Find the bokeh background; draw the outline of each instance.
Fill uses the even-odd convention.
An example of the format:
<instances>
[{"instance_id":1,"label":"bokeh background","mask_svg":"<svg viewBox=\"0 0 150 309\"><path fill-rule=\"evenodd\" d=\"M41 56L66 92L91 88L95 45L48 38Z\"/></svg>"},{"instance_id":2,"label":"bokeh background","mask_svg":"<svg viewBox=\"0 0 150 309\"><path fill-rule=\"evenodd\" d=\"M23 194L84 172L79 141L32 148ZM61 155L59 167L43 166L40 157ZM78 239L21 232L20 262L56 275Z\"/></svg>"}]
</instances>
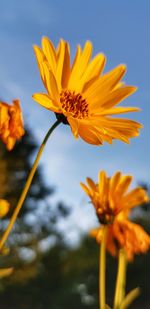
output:
<instances>
[{"instance_id":1,"label":"bokeh background","mask_svg":"<svg viewBox=\"0 0 150 309\"><path fill-rule=\"evenodd\" d=\"M3 304L1 308L49 308L53 309L74 308L98 308L97 297L97 275L98 267L97 262L98 248L94 241L87 236L89 229L97 224L93 209L81 189L79 183L89 176L96 180L99 169L105 169L110 176L117 170L134 175L134 184L141 183L148 188L150 182L149 165L150 161L149 150L149 143L150 81L150 38L149 34L150 24L150 2L146 0L127 1L113 0L78 0L74 1L64 0L28 0L24 1L14 0L0 0L0 98L4 101L9 102L18 97L21 101L25 125L29 132L16 147L12 153L8 154L2 145L0 149L0 178L0 195L9 199L13 208L19 196L28 172L35 156L36 149L49 128L55 120L55 116L32 100L32 93L43 91L43 87L33 51L33 44L40 45L42 36L48 36L56 46L61 37L69 42L73 59L77 43L83 45L86 40L91 40L94 48L93 55L102 52L107 56L106 72L122 62L127 65L128 70L124 80L128 84L138 86L138 91L122 104L141 107L142 111L133 115L132 118L143 123L144 127L139 137L131 141L130 146L117 141L111 146L106 144L102 147L92 147L81 140L75 141L68 126L59 126L50 139L43 154L40 167L23 210L8 243L11 253L1 263L2 265L15 263L16 267L14 274L0 284L0 300ZM147 295L150 291L150 285L148 280L150 273L148 254L145 259L137 258L134 265L130 266L129 286L133 287L139 282L143 288L143 296L132 308L141 308L141 304L146 308L150 308L150 299ZM140 210L140 219L148 230L149 224L149 210ZM110 273L116 261L110 260ZM1 225L1 231L6 224L6 220ZM147 269L141 268L143 263ZM110 301L112 296L109 292Z\"/></svg>"}]
</instances>

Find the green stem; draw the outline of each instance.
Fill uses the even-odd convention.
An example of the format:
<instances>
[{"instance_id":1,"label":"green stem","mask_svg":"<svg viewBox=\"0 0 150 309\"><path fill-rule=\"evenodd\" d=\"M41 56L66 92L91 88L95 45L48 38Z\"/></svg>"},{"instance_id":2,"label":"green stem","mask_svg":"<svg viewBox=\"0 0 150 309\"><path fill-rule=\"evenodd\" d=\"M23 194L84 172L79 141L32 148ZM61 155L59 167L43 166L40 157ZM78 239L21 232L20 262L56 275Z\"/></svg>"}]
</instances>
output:
<instances>
[{"instance_id":1,"label":"green stem","mask_svg":"<svg viewBox=\"0 0 150 309\"><path fill-rule=\"evenodd\" d=\"M105 288L106 284L106 249L107 231L107 224L103 229L103 237L100 248L100 252L99 267L99 299L100 309L105 309L106 307L106 286Z\"/></svg>"},{"instance_id":2,"label":"green stem","mask_svg":"<svg viewBox=\"0 0 150 309\"><path fill-rule=\"evenodd\" d=\"M40 159L44 148L49 137L53 131L61 122L60 120L57 120L52 126L47 133L40 147L33 165L29 175L27 179L26 183L19 200L17 205L12 216L6 229L0 241L0 250L1 250L8 237L11 230L17 218L19 212L26 197L31 184L33 178L35 173Z\"/></svg>"},{"instance_id":3,"label":"green stem","mask_svg":"<svg viewBox=\"0 0 150 309\"><path fill-rule=\"evenodd\" d=\"M120 249L119 253L118 270L116 286L114 302L114 309L119 309L122 302L125 296L125 292L126 278L126 265L127 267L126 259L126 255L123 249Z\"/></svg>"}]
</instances>

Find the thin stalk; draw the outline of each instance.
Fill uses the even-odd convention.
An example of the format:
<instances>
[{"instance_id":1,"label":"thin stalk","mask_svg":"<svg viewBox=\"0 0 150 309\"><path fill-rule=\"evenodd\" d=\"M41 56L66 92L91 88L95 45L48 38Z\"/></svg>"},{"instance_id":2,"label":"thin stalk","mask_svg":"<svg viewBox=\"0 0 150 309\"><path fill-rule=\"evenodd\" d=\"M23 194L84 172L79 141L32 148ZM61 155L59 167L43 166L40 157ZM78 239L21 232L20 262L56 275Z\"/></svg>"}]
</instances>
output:
<instances>
[{"instance_id":1,"label":"thin stalk","mask_svg":"<svg viewBox=\"0 0 150 309\"><path fill-rule=\"evenodd\" d=\"M61 122L60 120L57 120L52 126L47 133L40 147L33 165L28 177L26 183L19 200L17 205L12 216L6 229L0 241L0 250L1 250L7 239L14 224L16 220L20 210L26 197L28 192L33 178L35 173L40 159L44 148L49 137L54 130Z\"/></svg>"},{"instance_id":2,"label":"thin stalk","mask_svg":"<svg viewBox=\"0 0 150 309\"><path fill-rule=\"evenodd\" d=\"M119 254L118 266L118 270L116 286L114 302L114 309L119 309L122 302L125 296L125 292L126 278L126 268L127 266L126 255L123 249L120 249Z\"/></svg>"},{"instance_id":3,"label":"thin stalk","mask_svg":"<svg viewBox=\"0 0 150 309\"><path fill-rule=\"evenodd\" d=\"M106 249L107 231L107 225L105 225L103 229L103 237L100 248L100 252L99 267L99 299L100 309L105 309L106 307Z\"/></svg>"},{"instance_id":4,"label":"thin stalk","mask_svg":"<svg viewBox=\"0 0 150 309\"><path fill-rule=\"evenodd\" d=\"M134 300L139 296L141 292L139 287L138 287L134 289L127 294L122 303L120 307L120 309L127 309Z\"/></svg>"}]
</instances>

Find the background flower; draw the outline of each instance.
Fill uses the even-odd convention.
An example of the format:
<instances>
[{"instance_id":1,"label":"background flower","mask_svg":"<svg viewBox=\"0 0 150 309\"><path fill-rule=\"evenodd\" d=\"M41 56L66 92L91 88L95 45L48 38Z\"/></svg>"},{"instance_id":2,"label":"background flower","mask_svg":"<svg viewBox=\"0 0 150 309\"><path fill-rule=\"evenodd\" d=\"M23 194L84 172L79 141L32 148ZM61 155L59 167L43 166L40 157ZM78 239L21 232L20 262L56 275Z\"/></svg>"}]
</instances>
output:
<instances>
[{"instance_id":1,"label":"background flower","mask_svg":"<svg viewBox=\"0 0 150 309\"><path fill-rule=\"evenodd\" d=\"M107 177L105 171L100 171L98 178L98 183L95 183L91 178L87 178L87 182L88 186L82 183L81 182L81 187L90 198L95 209L97 215L100 222L105 224L110 223L114 220L116 216L122 212L127 214L130 209L139 205L140 204L148 201L148 197L147 193L143 188L139 187L135 188L130 191L127 191L130 185L133 177L129 175L124 175L120 172L116 172L112 177Z\"/></svg>"},{"instance_id":2,"label":"background flower","mask_svg":"<svg viewBox=\"0 0 150 309\"><path fill-rule=\"evenodd\" d=\"M15 144L16 140L20 139L24 134L25 133L23 125L23 121L22 114L20 107L20 103L19 100L13 100L13 104L11 105L6 104L8 103L0 102L0 139L5 143L8 150L12 150Z\"/></svg>"},{"instance_id":3,"label":"background flower","mask_svg":"<svg viewBox=\"0 0 150 309\"><path fill-rule=\"evenodd\" d=\"M150 247L150 237L144 230L140 225L133 223L129 220L129 215L132 208L138 206L143 203L147 202L149 199L147 193L143 188L139 187L128 191L129 186L132 180L132 176L124 175L119 172L115 173L111 178L107 177L106 173L102 170L99 175L98 183L94 183L92 179L88 178L87 179L88 186L82 183L81 184L82 188L90 198L93 205L96 211L99 221L103 224L99 227L91 230L90 235L96 238L97 242L101 243L103 235L103 230L105 225L108 225L107 241L106 245L107 249L113 256L117 255L120 248L124 248L127 254L128 260L132 260L135 254L144 253L148 251Z\"/></svg>"},{"instance_id":4,"label":"background flower","mask_svg":"<svg viewBox=\"0 0 150 309\"><path fill-rule=\"evenodd\" d=\"M10 206L8 201L4 199L0 199L0 218L2 218L8 213Z\"/></svg>"},{"instance_id":5,"label":"background flower","mask_svg":"<svg viewBox=\"0 0 150 309\"><path fill-rule=\"evenodd\" d=\"M146 253L150 248L150 237L144 230L140 225L133 223L129 220L127 218L123 220L118 220L120 219L116 218L113 223L108 225L108 230L106 246L107 249L112 256L117 256L119 251L122 247L125 251L127 255L128 260L131 261L133 260L135 254L137 254ZM99 244L101 244L103 233L104 224L98 228L97 229L93 229L90 231L90 235L95 238Z\"/></svg>"}]
</instances>

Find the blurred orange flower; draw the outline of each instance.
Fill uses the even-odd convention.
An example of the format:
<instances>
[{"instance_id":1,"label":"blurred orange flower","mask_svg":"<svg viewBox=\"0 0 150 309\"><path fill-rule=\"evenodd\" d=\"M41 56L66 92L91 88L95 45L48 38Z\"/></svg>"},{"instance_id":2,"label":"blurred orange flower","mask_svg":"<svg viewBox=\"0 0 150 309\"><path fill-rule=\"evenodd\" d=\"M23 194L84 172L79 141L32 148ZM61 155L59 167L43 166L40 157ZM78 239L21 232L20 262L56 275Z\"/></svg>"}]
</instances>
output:
<instances>
[{"instance_id":1,"label":"blurred orange flower","mask_svg":"<svg viewBox=\"0 0 150 309\"><path fill-rule=\"evenodd\" d=\"M0 199L0 218L2 218L8 213L10 205L8 201L3 199Z\"/></svg>"},{"instance_id":2,"label":"blurred orange flower","mask_svg":"<svg viewBox=\"0 0 150 309\"><path fill-rule=\"evenodd\" d=\"M13 270L13 268L2 268L4 269L0 269L0 278L6 277L12 274Z\"/></svg>"},{"instance_id":3,"label":"blurred orange flower","mask_svg":"<svg viewBox=\"0 0 150 309\"><path fill-rule=\"evenodd\" d=\"M144 230L140 225L133 223L127 219L121 220L123 219L116 218L113 223L108 225L108 230L106 246L107 249L113 257L118 255L118 250L122 248L124 248L125 251L127 255L127 259L130 261L134 260L133 259L135 254L146 253L150 248L150 237ZM103 231L104 225L101 226L101 227L94 229L91 230L90 235L95 238L99 244L101 243L103 235Z\"/></svg>"},{"instance_id":4,"label":"blurred orange flower","mask_svg":"<svg viewBox=\"0 0 150 309\"><path fill-rule=\"evenodd\" d=\"M118 66L111 71L102 75L106 60L106 58L103 54L99 54L91 60L92 50L92 46L91 42L87 41L83 49L78 45L75 57L72 66L70 63L70 49L69 45L66 41L61 40L56 50L49 38L43 37L42 42L42 49L35 45L34 48L42 80L48 93L37 93L33 95L33 98L44 107L56 113L56 117L66 124L70 125L73 134L76 139L79 136L89 144L100 145L105 141L111 144L113 139L119 139L129 144L129 138L134 137L139 135L139 129L143 125L131 120L111 117L111 116L128 112L138 111L139 109L135 107L116 107L116 105L129 96L137 89L133 86L127 86L121 81L126 71L126 66L122 64Z\"/></svg>"},{"instance_id":5,"label":"blurred orange flower","mask_svg":"<svg viewBox=\"0 0 150 309\"><path fill-rule=\"evenodd\" d=\"M7 200L1 199L0 200L0 218L2 218L8 213L10 206L9 202ZM0 268L0 278L1 278L11 275L13 271L13 268ZM4 247L1 253L3 255L7 255L9 253L9 249L6 247Z\"/></svg>"},{"instance_id":6,"label":"blurred orange flower","mask_svg":"<svg viewBox=\"0 0 150 309\"><path fill-rule=\"evenodd\" d=\"M103 225L98 228L94 229L89 233L97 239L98 243L101 243L103 232L104 225L108 224L108 228L107 241L106 246L108 250L112 255L116 255L118 253L118 249L124 248L127 254L128 260L132 260L135 254L142 253L146 252L150 247L150 237L144 230L141 226L131 222L128 217L132 208L137 206L148 201L149 200L148 196L146 192L142 187L138 187L129 191L128 190L132 180L132 176L128 175L123 175L119 172L115 173L111 178L107 177L106 173L102 170L99 174L99 178L98 183L94 183L92 179L87 178L87 182L88 186L82 183L81 184L82 188L90 198L95 209L100 223Z\"/></svg>"},{"instance_id":7,"label":"blurred orange flower","mask_svg":"<svg viewBox=\"0 0 150 309\"><path fill-rule=\"evenodd\" d=\"M6 146L8 150L12 150L16 141L17 140L21 138L24 134L25 133L23 125L23 121L22 114L20 107L20 103L19 100L13 100L13 104L11 105L8 104L3 102L0 102L0 138Z\"/></svg>"}]
</instances>

